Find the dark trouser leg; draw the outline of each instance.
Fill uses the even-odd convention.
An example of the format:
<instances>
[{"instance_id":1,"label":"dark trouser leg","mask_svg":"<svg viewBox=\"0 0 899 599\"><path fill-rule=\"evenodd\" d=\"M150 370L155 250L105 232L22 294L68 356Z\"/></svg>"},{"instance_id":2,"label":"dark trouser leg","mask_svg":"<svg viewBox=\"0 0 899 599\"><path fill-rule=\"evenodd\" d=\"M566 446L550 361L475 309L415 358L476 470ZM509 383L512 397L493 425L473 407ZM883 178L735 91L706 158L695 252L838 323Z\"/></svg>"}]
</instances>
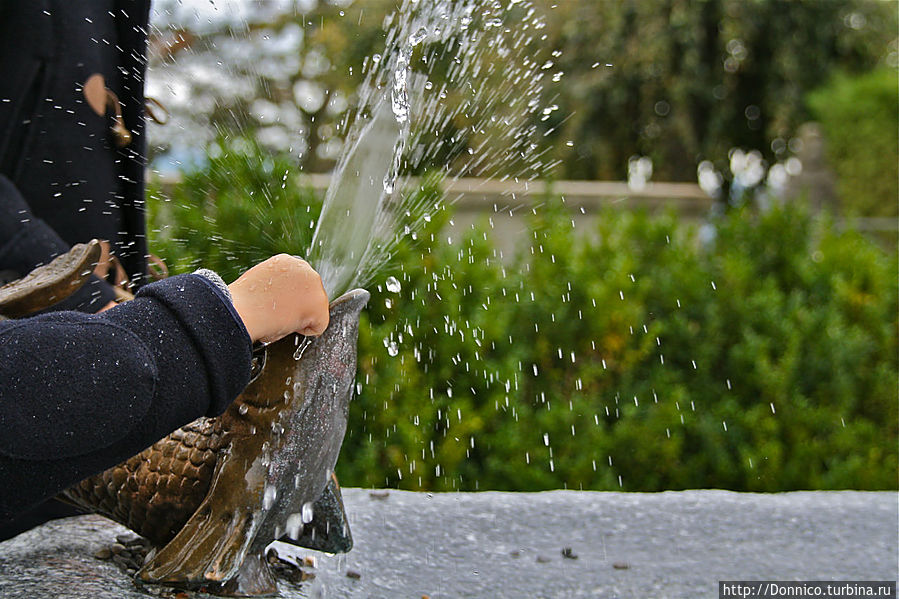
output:
<instances>
[{"instance_id":1,"label":"dark trouser leg","mask_svg":"<svg viewBox=\"0 0 899 599\"><path fill-rule=\"evenodd\" d=\"M85 512L53 498L17 516L15 520L0 523L0 542L33 528L50 520L83 514Z\"/></svg>"}]
</instances>

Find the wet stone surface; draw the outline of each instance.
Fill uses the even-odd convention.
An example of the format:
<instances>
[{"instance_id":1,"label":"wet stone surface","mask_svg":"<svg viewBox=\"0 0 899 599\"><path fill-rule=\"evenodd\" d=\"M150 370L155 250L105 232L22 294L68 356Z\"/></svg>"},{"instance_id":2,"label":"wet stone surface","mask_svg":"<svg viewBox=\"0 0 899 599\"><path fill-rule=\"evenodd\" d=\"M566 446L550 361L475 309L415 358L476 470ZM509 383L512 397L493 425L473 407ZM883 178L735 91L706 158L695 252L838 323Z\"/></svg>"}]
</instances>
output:
<instances>
[{"instance_id":1,"label":"wet stone surface","mask_svg":"<svg viewBox=\"0 0 899 599\"><path fill-rule=\"evenodd\" d=\"M284 598L505 597L594 597L606 599L716 596L718 580L795 580L800 579L896 580L899 560L899 495L893 492L805 492L769 495L741 494L719 491L694 491L641 494L583 492L435 494L344 489L344 496L356 546L347 556L331 556L276 543L268 555ZM49 523L0 545L0 598L61 597L75 599L206 598L206 593L137 586L131 578L147 549L145 542L122 527L93 515Z\"/></svg>"}]
</instances>

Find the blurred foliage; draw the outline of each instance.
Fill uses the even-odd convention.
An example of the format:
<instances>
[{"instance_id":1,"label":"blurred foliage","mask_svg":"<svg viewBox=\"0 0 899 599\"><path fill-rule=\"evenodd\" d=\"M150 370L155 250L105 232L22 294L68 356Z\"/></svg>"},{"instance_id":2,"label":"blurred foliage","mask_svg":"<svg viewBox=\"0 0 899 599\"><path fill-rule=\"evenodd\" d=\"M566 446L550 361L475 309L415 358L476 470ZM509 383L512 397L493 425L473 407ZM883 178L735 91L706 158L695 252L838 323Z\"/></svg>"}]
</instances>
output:
<instances>
[{"instance_id":1,"label":"blurred foliage","mask_svg":"<svg viewBox=\"0 0 899 599\"><path fill-rule=\"evenodd\" d=\"M464 233L449 225L449 212L434 213L415 243L407 238L395 251L393 264L381 276L394 275L403 283L398 294L376 284L360 327L358 385L338 470L343 484L437 490L572 488L645 491L713 487L757 491L804 489L896 489L899 307L896 260L856 233L843 231L794 207L775 207L764 214L738 208L714 224L714 242L702 245L698 232L671 214L659 216L613 211L602 212L594 229L572 234L570 215L549 197L546 206L533 217L520 257L499 261L486 224ZM254 158L253 151L233 154L219 149L208 170L191 174L165 194L151 196L151 247L182 273L201 263L229 277L272 253L305 247L318 206L310 191L280 184L288 166L280 159Z\"/></svg>"},{"instance_id":2,"label":"blurred foliage","mask_svg":"<svg viewBox=\"0 0 899 599\"><path fill-rule=\"evenodd\" d=\"M727 151L735 147L761 150L770 164L786 157L795 128L809 117L804 95L828 79L837 68L859 74L896 57L897 17L895 3L872 0L825 1L737 0L627 0L610 2L591 0L541 1L549 16L546 43L562 52L555 67L565 73L561 84L550 89L560 108L546 124L548 145L559 150L556 158L564 160L560 178L587 179L624 179L630 155L651 156L656 180L695 181L696 165L706 159L715 161L719 171L725 171Z\"/></svg>"},{"instance_id":3,"label":"blurred foliage","mask_svg":"<svg viewBox=\"0 0 899 599\"><path fill-rule=\"evenodd\" d=\"M735 212L717 224L716 247L706 250L676 218L614 212L602 213L595 242L572 238L568 217L549 211L532 222L533 250L514 266L498 263L482 231L473 232L460 245L431 247L423 254L411 250L404 263L402 295L375 292L360 339L361 394L351 409L351 424L339 470L346 483L416 489L480 489L537 490L555 488L654 490L714 487L758 491L831 488L896 489L897 447L897 262L855 233L839 233L794 208L776 208L764 216Z\"/></svg>"},{"instance_id":4,"label":"blurred foliage","mask_svg":"<svg viewBox=\"0 0 899 599\"><path fill-rule=\"evenodd\" d=\"M226 18L166 23L151 30L150 65L167 84L153 90L169 105L180 128L152 128L155 143L150 156L163 153L180 144L189 146L211 134L223 137L253 135L268 148L292 152L297 166L309 172L324 172L332 167L342 144L339 129L353 101L353 95L362 78L362 67L373 54L382 51L386 35L382 28L384 16L395 7L393 0L368 0L348 6L344 0L314 0L306 3L283 5L261 3L252 10L245 21L234 22ZM175 0L164 0L155 11L174 11Z\"/></svg>"},{"instance_id":5,"label":"blurred foliage","mask_svg":"<svg viewBox=\"0 0 899 599\"><path fill-rule=\"evenodd\" d=\"M313 230L309 224L319 216L321 203L312 190L296 185L296 178L291 175L296 163L290 156L269 154L249 139L221 139L211 146L206 165L186 172L178 184L163 189L158 181L152 183L148 192L148 227L155 254L162 255L172 273L190 272L202 266L215 269L226 281L232 281L250 266L278 253L305 255L311 244Z\"/></svg>"},{"instance_id":6,"label":"blurred foliage","mask_svg":"<svg viewBox=\"0 0 899 599\"><path fill-rule=\"evenodd\" d=\"M885 68L857 77L838 75L827 85L809 96L809 104L821 126L828 142L826 148L829 165L836 172L838 193L843 209L847 214L857 216L899 216L899 135L899 81L896 68Z\"/></svg>"},{"instance_id":7,"label":"blurred foliage","mask_svg":"<svg viewBox=\"0 0 899 599\"><path fill-rule=\"evenodd\" d=\"M184 146L198 149L212 137L253 137L267 149L292 153L300 170L319 173L332 169L349 128L359 114L367 115L392 86L398 45L408 44L397 36L412 23L429 23L431 35L417 44L410 57L408 87L415 119L403 170L419 174L437 169L473 177L512 173L521 178L549 168L550 158L538 162L535 136L541 82L547 74L537 65L550 55L548 48L531 43L528 19L543 23L523 6L484 2L473 15L451 2L442 5L394 0L308 0L299 11L296 4L261 3L262 14L229 19L224 15L197 23L177 11L175 0L163 0L160 10L168 16L151 35L151 91L171 107L179 127L152 127L153 159L170 152L184 164L192 161ZM458 22L464 13L470 24L439 33L447 20ZM491 23L501 18L514 25L507 29ZM381 90L371 98L367 90Z\"/></svg>"},{"instance_id":8,"label":"blurred foliage","mask_svg":"<svg viewBox=\"0 0 899 599\"><path fill-rule=\"evenodd\" d=\"M471 134L486 122L501 128L506 119L484 120L479 116L496 111L487 99L523 98L527 94L503 92L503 85L528 86L531 80L514 72L514 60L498 56L484 63L503 65L503 69L482 69L480 76L460 87L449 75L454 40L444 43L428 42L415 52L414 71L420 75L425 57L430 79L446 98L446 116L422 135L423 148L408 166L415 172L437 167L457 173L484 156L505 158L482 174L521 176L522 166L509 158L511 145L535 134L543 143L532 148L540 169L557 167L554 178L625 180L631 156L651 157L655 181L695 181L697 165L710 159L720 173L727 173L730 149L760 150L768 166L789 158L797 126L810 118L807 94L840 71L854 77L884 64L895 70L898 55L896 3L873 0L820 1L816 0L613 0L530 0L545 16L545 26L524 18L508 23L545 77L542 101L528 104L527 124L508 127L507 135L487 134L489 144ZM179 127L153 128L158 153L215 136L255 136L266 148L292 152L301 171L322 172L333 167L366 70L385 49L387 16L401 5L400 0L311 0L300 5L263 3L242 21L210 20L161 23L152 31L151 65L160 80L171 78L155 90L170 104ZM831 121L832 147L843 147L849 116L815 106L815 114ZM876 202L875 215L884 207L844 176L845 196L860 202L860 214ZM864 173L875 170L880 161L862 159L866 151L834 168ZM174 157L189 162L189 153L173 152ZM477 87L478 104L466 100ZM159 6L178 5L174 0L164 0Z\"/></svg>"}]
</instances>

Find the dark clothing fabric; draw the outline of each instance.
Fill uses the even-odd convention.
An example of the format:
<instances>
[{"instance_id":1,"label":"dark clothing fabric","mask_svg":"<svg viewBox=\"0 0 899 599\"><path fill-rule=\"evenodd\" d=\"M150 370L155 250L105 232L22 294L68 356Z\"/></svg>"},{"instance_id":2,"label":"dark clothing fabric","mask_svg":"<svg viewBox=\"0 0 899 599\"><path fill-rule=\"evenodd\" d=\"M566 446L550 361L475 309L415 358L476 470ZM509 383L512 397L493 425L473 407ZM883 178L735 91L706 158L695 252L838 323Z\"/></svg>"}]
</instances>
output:
<instances>
[{"instance_id":1,"label":"dark clothing fabric","mask_svg":"<svg viewBox=\"0 0 899 599\"><path fill-rule=\"evenodd\" d=\"M33 252L30 264L5 260L0 252L0 271L13 270L21 276L69 247L58 248L60 239L66 247L95 238L108 240L132 281L139 286L145 280L146 248L144 213L144 182L145 154L143 81L145 72L146 36L149 8L149 0L31 0L0 3L0 173L9 180L0 184L0 218L4 219L24 201L29 213L44 224L27 231L0 225L0 251L14 242L26 245ZM124 149L117 148L110 132L114 110L100 116L90 106L84 95L84 83L94 74L102 75L106 87L118 97L125 126L131 131L134 140ZM65 306L94 312L113 297L111 290L97 280ZM57 235L48 235L46 227Z\"/></svg>"},{"instance_id":2,"label":"dark clothing fabric","mask_svg":"<svg viewBox=\"0 0 899 599\"><path fill-rule=\"evenodd\" d=\"M82 479L125 460L181 426L201 416L219 416L250 380L251 341L231 302L209 280L197 275L182 275L143 287L135 299L100 314L58 312L24 319L0 321L0 489L0 522L6 521Z\"/></svg>"},{"instance_id":3,"label":"dark clothing fabric","mask_svg":"<svg viewBox=\"0 0 899 599\"><path fill-rule=\"evenodd\" d=\"M20 278L38 266L48 263L55 257L68 251L70 247L55 231L42 220L35 217L30 211L28 205L8 179L0 174L0 270L7 271L6 279ZM115 294L109 285L92 275L88 283L71 296L53 306L54 310L76 310L93 313L98 311L115 298Z\"/></svg>"},{"instance_id":4,"label":"dark clothing fabric","mask_svg":"<svg viewBox=\"0 0 899 599\"><path fill-rule=\"evenodd\" d=\"M81 515L84 511L57 499L53 498L33 508L21 513L13 520L4 523L0 521L0 542L27 531L50 520Z\"/></svg>"},{"instance_id":5,"label":"dark clothing fabric","mask_svg":"<svg viewBox=\"0 0 899 599\"><path fill-rule=\"evenodd\" d=\"M134 300L99 314L92 314L114 298L111 287L95 278L67 300L54 306L55 312L13 321L0 321L0 535L9 536L60 512L24 513L78 481L131 457L182 425L204 415L219 415L249 381L251 343L248 335L230 300L203 276L185 275L142 287ZM81 242L94 238L108 240L132 282L139 287L145 280L144 170L146 150L143 88L150 0L0 0L0 277L18 278ZM116 99L133 141L123 149L118 148L110 131L115 110L98 115L86 98L84 84L97 74Z\"/></svg>"}]
</instances>

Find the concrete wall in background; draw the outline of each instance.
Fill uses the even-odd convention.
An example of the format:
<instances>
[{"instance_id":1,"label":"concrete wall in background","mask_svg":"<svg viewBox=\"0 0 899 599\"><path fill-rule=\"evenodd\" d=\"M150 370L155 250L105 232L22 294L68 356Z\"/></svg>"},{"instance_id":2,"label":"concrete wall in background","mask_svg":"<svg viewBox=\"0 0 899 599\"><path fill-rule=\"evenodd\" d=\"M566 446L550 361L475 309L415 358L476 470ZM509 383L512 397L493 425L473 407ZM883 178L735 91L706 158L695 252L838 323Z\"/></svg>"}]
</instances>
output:
<instances>
[{"instance_id":1,"label":"concrete wall in background","mask_svg":"<svg viewBox=\"0 0 899 599\"><path fill-rule=\"evenodd\" d=\"M560 181L556 182L462 178L445 180L446 199L454 208L453 224L447 232L448 237L457 238L466 234L475 223L486 223L493 231L493 241L504 256L509 258L527 234L527 218L551 199L562 198L571 216L574 232L587 234L595 230L595 221L601 211L606 209L659 211L672 210L689 219L700 220L708 214L714 202L698 185L687 183L649 183L642 189L633 189L625 182L595 181ZM304 182L323 194L330 181L330 175L324 174L305 175ZM415 186L414 179L407 184Z\"/></svg>"},{"instance_id":2,"label":"concrete wall in background","mask_svg":"<svg viewBox=\"0 0 899 599\"><path fill-rule=\"evenodd\" d=\"M650 182L640 189L631 188L625 181L523 181L469 178L445 180L446 200L454 206L452 225L445 233L454 241L466 234L475 223L486 223L493 231L492 240L503 255L510 258L517 247L521 246L527 233L528 217L548 201L561 197L571 216L572 228L577 234L590 234L596 230L595 222L602 210L645 210L649 212L672 210L685 219L699 222L708 215L715 201L695 183L680 183ZM832 175L823 167L818 139L812 132L806 132L807 144L803 173L791 181L786 196L795 200L808 197L820 197L825 199L811 206L815 211L833 207ZM895 219L869 218L837 219L844 226L849 226L871 234L894 235L898 225ZM330 174L304 174L297 180L297 184L308 185L323 197L331 180ZM155 178L165 187L177 183L180 177ZM407 188L416 186L415 178L407 181Z\"/></svg>"}]
</instances>

